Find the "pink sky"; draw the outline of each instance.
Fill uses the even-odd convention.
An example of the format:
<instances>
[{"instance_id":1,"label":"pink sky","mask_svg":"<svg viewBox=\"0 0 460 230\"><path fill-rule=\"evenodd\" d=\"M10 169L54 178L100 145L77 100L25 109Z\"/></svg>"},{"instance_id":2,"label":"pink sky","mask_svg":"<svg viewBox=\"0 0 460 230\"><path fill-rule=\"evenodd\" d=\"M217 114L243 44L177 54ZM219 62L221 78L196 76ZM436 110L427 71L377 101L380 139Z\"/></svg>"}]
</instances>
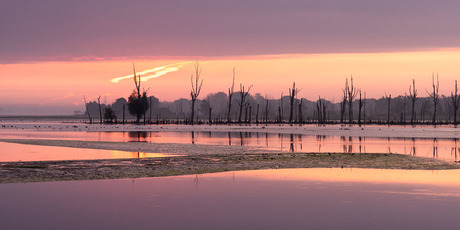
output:
<instances>
[{"instance_id":1,"label":"pink sky","mask_svg":"<svg viewBox=\"0 0 460 230\"><path fill-rule=\"evenodd\" d=\"M10 107L47 106L66 106L71 113L75 109L82 110L83 94L90 99L102 94L109 103L120 97L127 97L133 89L133 83L129 79L112 84L111 79L132 74L132 62L136 63L137 71L183 62L193 62L198 60L202 63L204 84L201 98L212 92L227 91L232 79L232 68L236 67L237 83L254 84L252 92L278 98L283 91L285 95L294 80L302 90L299 95L314 101L320 95L330 100L338 100L346 77L353 75L357 86L367 92L368 97L380 97L386 93L401 95L407 91L412 78L416 79L421 97L430 86L432 73L440 73L441 93L449 94L455 79L460 76L458 61L460 57L460 32L458 28L460 2L448 1L409 0L405 1L331 0L320 1L308 0L257 0L251 1L189 0L167 1L71 0L63 2L49 0L35 1L5 0L0 3L0 27L2 31L0 42L0 114ZM193 64L184 64L176 70L142 83L154 96L167 101L188 97Z\"/></svg>"}]
</instances>

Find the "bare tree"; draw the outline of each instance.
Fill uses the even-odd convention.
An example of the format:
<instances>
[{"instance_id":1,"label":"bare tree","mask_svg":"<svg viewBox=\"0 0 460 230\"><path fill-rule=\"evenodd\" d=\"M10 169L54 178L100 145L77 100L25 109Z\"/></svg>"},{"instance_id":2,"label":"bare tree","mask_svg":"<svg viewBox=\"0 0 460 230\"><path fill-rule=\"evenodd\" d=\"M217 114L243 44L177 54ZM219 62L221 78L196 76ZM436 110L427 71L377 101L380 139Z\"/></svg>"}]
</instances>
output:
<instances>
[{"instance_id":1,"label":"bare tree","mask_svg":"<svg viewBox=\"0 0 460 230\"><path fill-rule=\"evenodd\" d=\"M100 120L100 124L102 124L103 117L102 116L102 110L100 100L101 96L99 95L97 98L99 110L99 113L100 117L99 115Z\"/></svg>"},{"instance_id":2,"label":"bare tree","mask_svg":"<svg viewBox=\"0 0 460 230\"><path fill-rule=\"evenodd\" d=\"M124 102L122 107L123 113L123 117L122 115L123 121L122 122L124 126L125 124L125 115L126 105Z\"/></svg>"},{"instance_id":3,"label":"bare tree","mask_svg":"<svg viewBox=\"0 0 460 230\"><path fill-rule=\"evenodd\" d=\"M256 124L260 123L259 122L259 108L260 104L258 102L256 109Z\"/></svg>"},{"instance_id":4,"label":"bare tree","mask_svg":"<svg viewBox=\"0 0 460 230\"><path fill-rule=\"evenodd\" d=\"M279 114L279 122L281 123L284 117L283 104L283 93L281 93L280 101Z\"/></svg>"},{"instance_id":5,"label":"bare tree","mask_svg":"<svg viewBox=\"0 0 460 230\"><path fill-rule=\"evenodd\" d=\"M321 99L320 95L316 103L316 110L317 120L318 124L321 124L326 122L326 104L324 100L325 99Z\"/></svg>"},{"instance_id":6,"label":"bare tree","mask_svg":"<svg viewBox=\"0 0 460 230\"><path fill-rule=\"evenodd\" d=\"M342 89L343 95L342 100L340 104L340 123L344 123L344 119L346 106L347 102L347 92L348 84L348 80L346 79L345 87L346 88Z\"/></svg>"},{"instance_id":7,"label":"bare tree","mask_svg":"<svg viewBox=\"0 0 460 230\"><path fill-rule=\"evenodd\" d=\"M201 68L198 62L198 60L195 65L195 78L193 74L191 76L191 89L192 87L190 94L192 102L191 109L191 119L190 121L193 126L194 122L195 108L195 103L201 91L203 81L202 79L200 83Z\"/></svg>"},{"instance_id":8,"label":"bare tree","mask_svg":"<svg viewBox=\"0 0 460 230\"><path fill-rule=\"evenodd\" d=\"M298 123L302 124L303 122L303 115L302 110L303 98L300 99L299 108Z\"/></svg>"},{"instance_id":9,"label":"bare tree","mask_svg":"<svg viewBox=\"0 0 460 230\"><path fill-rule=\"evenodd\" d=\"M240 100L238 101L239 109L238 123L241 123L242 121L242 115L243 109L246 105L246 97L247 97L249 93L251 88L252 88L252 85L247 88L247 91L245 91L245 87L241 84L240 85L240 93L239 91L240 96Z\"/></svg>"},{"instance_id":10,"label":"bare tree","mask_svg":"<svg viewBox=\"0 0 460 230\"><path fill-rule=\"evenodd\" d=\"M269 111L271 106L270 105L269 100L270 99L266 98L265 114L265 121L266 125L268 123Z\"/></svg>"},{"instance_id":11,"label":"bare tree","mask_svg":"<svg viewBox=\"0 0 460 230\"><path fill-rule=\"evenodd\" d=\"M412 104L411 103L412 108L411 117L411 124L414 124L415 118L415 104L418 98L417 97L418 93L416 89L415 83L415 79L413 79L413 81L412 85L409 86L409 95L407 96L410 100Z\"/></svg>"},{"instance_id":12,"label":"bare tree","mask_svg":"<svg viewBox=\"0 0 460 230\"><path fill-rule=\"evenodd\" d=\"M349 123L351 124L353 120L353 101L355 98L358 92L358 89L355 88L353 82L353 77L351 76L350 80L350 84L348 84L348 79L346 82L346 89L348 102L349 112Z\"/></svg>"},{"instance_id":13,"label":"bare tree","mask_svg":"<svg viewBox=\"0 0 460 230\"><path fill-rule=\"evenodd\" d=\"M437 73L436 78L436 84L434 78L434 72L432 75L432 86L433 90L430 94L427 90L427 92L431 98L432 98L434 107L433 106L433 111L432 124L435 124L436 122L437 105L439 104L439 78Z\"/></svg>"},{"instance_id":14,"label":"bare tree","mask_svg":"<svg viewBox=\"0 0 460 230\"><path fill-rule=\"evenodd\" d=\"M228 106L227 119L227 123L230 123L231 121L231 111L232 99L234 92L235 75L235 66L233 69L233 77L232 84L231 88L228 88Z\"/></svg>"},{"instance_id":15,"label":"bare tree","mask_svg":"<svg viewBox=\"0 0 460 230\"><path fill-rule=\"evenodd\" d=\"M453 92L451 92L451 99L453 110L454 121L454 125L457 125L457 113L460 103L460 97L458 93L457 80L455 80L455 87Z\"/></svg>"},{"instance_id":16,"label":"bare tree","mask_svg":"<svg viewBox=\"0 0 460 230\"><path fill-rule=\"evenodd\" d=\"M295 83L294 81L293 84L292 88L289 89L290 103L290 108L289 123L292 123L293 119L296 96L300 90L301 89L296 88Z\"/></svg>"},{"instance_id":17,"label":"bare tree","mask_svg":"<svg viewBox=\"0 0 460 230\"><path fill-rule=\"evenodd\" d=\"M361 118L362 110L364 103L362 99L362 92L363 91L359 90L359 94L358 109L358 124L361 125Z\"/></svg>"},{"instance_id":18,"label":"bare tree","mask_svg":"<svg viewBox=\"0 0 460 230\"><path fill-rule=\"evenodd\" d=\"M86 109L86 113L87 113L90 123L91 125L92 123L92 118L89 112L88 104L85 96L84 95L84 100Z\"/></svg>"},{"instance_id":19,"label":"bare tree","mask_svg":"<svg viewBox=\"0 0 460 230\"><path fill-rule=\"evenodd\" d=\"M426 109L427 103L424 99L422 102L422 104L420 109L421 117L421 122L423 123L425 119L424 118L424 114L426 113Z\"/></svg>"},{"instance_id":20,"label":"bare tree","mask_svg":"<svg viewBox=\"0 0 460 230\"><path fill-rule=\"evenodd\" d=\"M391 94L387 95L385 92L385 96L387 100L387 124L390 125L390 114L391 110L390 112L391 106L391 96L392 98Z\"/></svg>"}]
</instances>

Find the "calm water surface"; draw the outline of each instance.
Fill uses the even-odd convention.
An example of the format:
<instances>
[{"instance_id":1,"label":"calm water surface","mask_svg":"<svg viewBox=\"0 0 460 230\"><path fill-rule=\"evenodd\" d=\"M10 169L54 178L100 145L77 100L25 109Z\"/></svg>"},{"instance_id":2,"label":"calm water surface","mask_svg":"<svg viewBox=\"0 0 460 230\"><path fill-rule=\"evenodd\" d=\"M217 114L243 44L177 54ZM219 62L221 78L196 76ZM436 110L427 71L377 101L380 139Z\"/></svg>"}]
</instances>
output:
<instances>
[{"instance_id":1,"label":"calm water surface","mask_svg":"<svg viewBox=\"0 0 460 230\"><path fill-rule=\"evenodd\" d=\"M14 184L0 184L0 224L3 229L458 229L458 215L460 211L460 170L427 171L352 169L284 169L273 170L248 171L159 178Z\"/></svg>"},{"instance_id":2,"label":"calm water surface","mask_svg":"<svg viewBox=\"0 0 460 230\"><path fill-rule=\"evenodd\" d=\"M25 138L30 139L58 139L71 140L94 141L133 142L166 143L179 143L213 145L236 145L260 147L270 150L305 152L332 152L355 153L396 153L431 158L437 158L450 161L458 161L460 152L460 141L456 139L422 138L386 138L364 137L330 136L320 136L289 134L277 134L246 132L79 132L55 131L5 130L0 133L0 138L7 139Z\"/></svg>"},{"instance_id":3,"label":"calm water surface","mask_svg":"<svg viewBox=\"0 0 460 230\"><path fill-rule=\"evenodd\" d=\"M140 152L119 151L111 150L91 149L73 148L49 146L27 145L21 144L0 142L0 162L32 161L81 160L89 160L112 159L125 159L136 158L159 157L163 157L174 156L174 154L148 153Z\"/></svg>"}]
</instances>

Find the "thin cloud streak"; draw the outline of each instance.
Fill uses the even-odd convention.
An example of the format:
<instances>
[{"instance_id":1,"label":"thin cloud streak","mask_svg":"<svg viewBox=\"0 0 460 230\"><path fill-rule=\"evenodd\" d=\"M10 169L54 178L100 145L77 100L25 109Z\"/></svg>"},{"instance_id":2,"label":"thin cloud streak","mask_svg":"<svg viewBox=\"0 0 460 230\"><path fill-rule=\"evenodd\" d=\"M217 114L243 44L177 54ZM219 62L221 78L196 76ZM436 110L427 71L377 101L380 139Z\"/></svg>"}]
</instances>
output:
<instances>
[{"instance_id":1,"label":"thin cloud streak","mask_svg":"<svg viewBox=\"0 0 460 230\"><path fill-rule=\"evenodd\" d=\"M140 75L141 75L141 77L141 81L147 81L154 78L157 78L164 75L168 73L177 71L182 67L187 64L191 63L191 61L189 62L183 62L157 67L139 72L136 73ZM134 74L125 76L122 77L114 78L110 81L113 83L117 83L122 80L129 79L134 77ZM142 75L149 74L149 73L153 73L152 75L144 76L143 77Z\"/></svg>"}]
</instances>

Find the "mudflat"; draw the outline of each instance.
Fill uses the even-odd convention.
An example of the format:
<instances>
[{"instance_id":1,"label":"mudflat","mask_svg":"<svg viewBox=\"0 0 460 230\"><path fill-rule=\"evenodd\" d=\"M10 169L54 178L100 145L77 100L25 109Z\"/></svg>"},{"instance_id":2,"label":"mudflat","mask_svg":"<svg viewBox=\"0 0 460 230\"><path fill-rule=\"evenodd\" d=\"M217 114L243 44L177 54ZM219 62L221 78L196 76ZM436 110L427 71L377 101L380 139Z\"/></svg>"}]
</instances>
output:
<instances>
[{"instance_id":1,"label":"mudflat","mask_svg":"<svg viewBox=\"0 0 460 230\"><path fill-rule=\"evenodd\" d=\"M287 168L361 168L394 169L433 170L460 169L459 163L395 154L370 154L326 153L317 154L313 153L269 153L251 153L209 154L154 158L126 159L100 160L56 161L14 162L0 163L0 183L36 182L53 181L86 180L128 178L154 177L209 173L228 171Z\"/></svg>"}]
</instances>

